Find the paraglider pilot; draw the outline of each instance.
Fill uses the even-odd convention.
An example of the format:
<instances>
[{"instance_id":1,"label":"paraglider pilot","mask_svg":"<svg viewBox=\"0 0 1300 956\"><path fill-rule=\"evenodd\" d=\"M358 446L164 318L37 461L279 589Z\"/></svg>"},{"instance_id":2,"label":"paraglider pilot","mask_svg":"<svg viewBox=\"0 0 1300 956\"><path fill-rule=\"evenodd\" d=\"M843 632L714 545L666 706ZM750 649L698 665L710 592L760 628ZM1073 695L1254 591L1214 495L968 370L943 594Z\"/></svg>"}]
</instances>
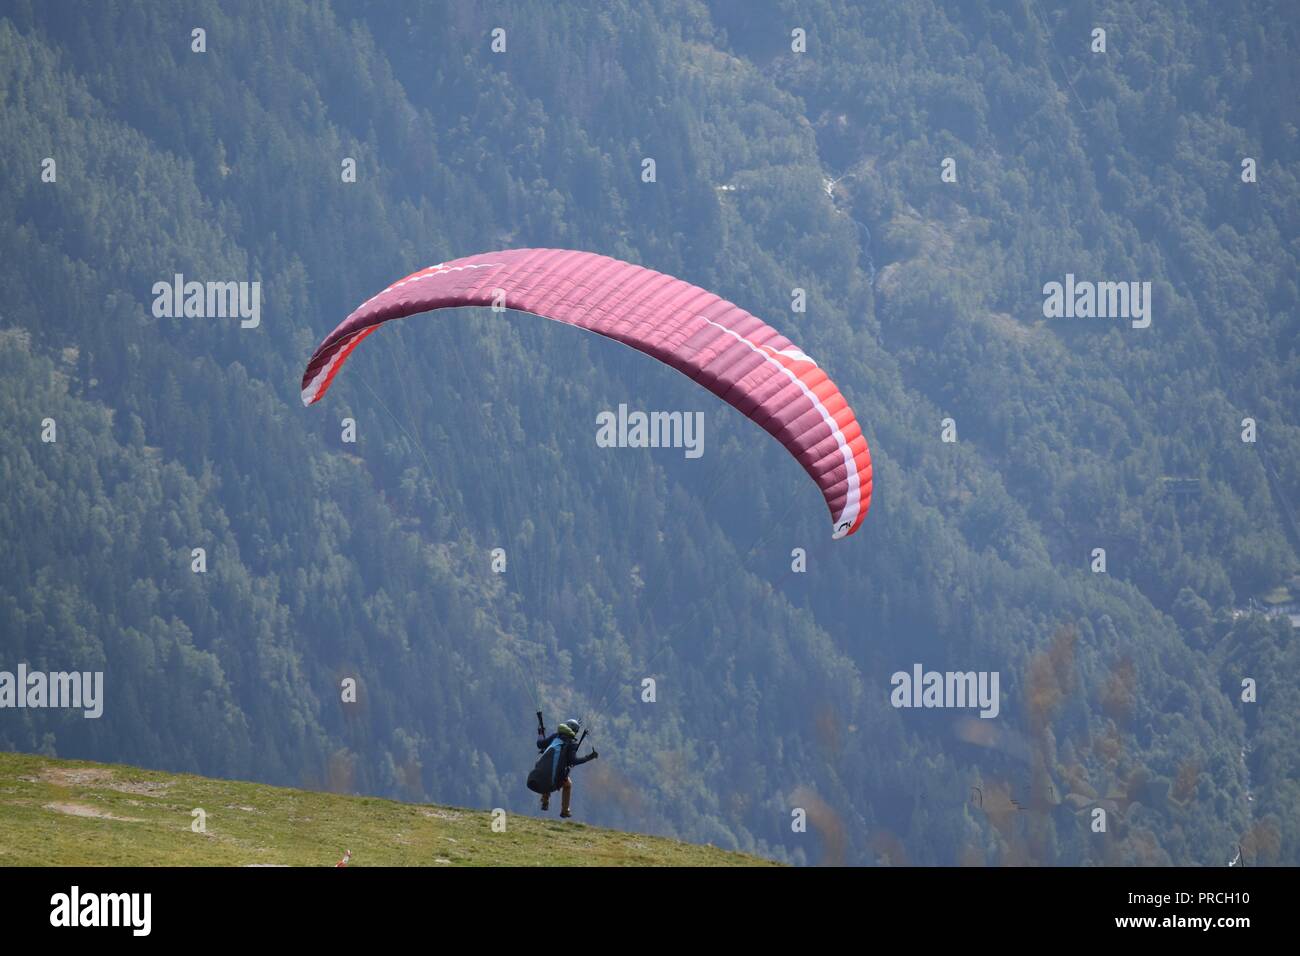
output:
<instances>
[{"instance_id":1,"label":"paraglider pilot","mask_svg":"<svg viewBox=\"0 0 1300 956\"><path fill-rule=\"evenodd\" d=\"M578 736L580 725L577 719L570 719L560 724L555 734L546 735L539 712L537 747L541 754L527 781L528 788L541 795L540 807L544 811L548 811L550 794L557 790L561 791L561 818L568 818L572 815L570 810L572 785L569 775L572 768L597 758L598 754L594 749L586 756L579 758L577 754L581 740Z\"/></svg>"}]
</instances>

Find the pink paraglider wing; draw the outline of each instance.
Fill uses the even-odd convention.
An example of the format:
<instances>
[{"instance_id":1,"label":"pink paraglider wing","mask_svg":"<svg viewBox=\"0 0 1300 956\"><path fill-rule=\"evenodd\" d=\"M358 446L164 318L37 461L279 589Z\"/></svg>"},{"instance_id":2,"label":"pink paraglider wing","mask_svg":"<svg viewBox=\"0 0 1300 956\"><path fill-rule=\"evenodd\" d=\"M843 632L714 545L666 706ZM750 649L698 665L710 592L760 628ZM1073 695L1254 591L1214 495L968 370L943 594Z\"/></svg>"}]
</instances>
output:
<instances>
[{"instance_id":1,"label":"pink paraglider wing","mask_svg":"<svg viewBox=\"0 0 1300 956\"><path fill-rule=\"evenodd\" d=\"M486 253L432 266L394 283L356 309L315 349L302 379L302 401L307 406L321 399L346 359L362 340L384 322L442 308L499 304L573 326L622 342L680 371L762 426L785 446L820 487L831 513L835 539L856 532L867 512L872 492L872 467L867 442L847 401L819 365L765 322L716 295L677 278L605 256L573 250L519 249Z\"/></svg>"}]
</instances>

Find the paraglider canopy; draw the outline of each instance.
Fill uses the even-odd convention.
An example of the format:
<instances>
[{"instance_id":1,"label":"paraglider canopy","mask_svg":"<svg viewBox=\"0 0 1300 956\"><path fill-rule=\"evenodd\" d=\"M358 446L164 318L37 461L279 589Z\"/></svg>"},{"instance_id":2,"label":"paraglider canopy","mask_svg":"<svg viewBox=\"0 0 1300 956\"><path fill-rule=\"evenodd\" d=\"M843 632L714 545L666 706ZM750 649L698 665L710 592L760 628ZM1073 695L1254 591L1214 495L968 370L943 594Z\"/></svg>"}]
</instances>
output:
<instances>
[{"instance_id":1,"label":"paraglider canopy","mask_svg":"<svg viewBox=\"0 0 1300 956\"><path fill-rule=\"evenodd\" d=\"M845 537L858 529L869 508L872 489L872 467L868 445L852 409L831 379L813 359L762 320L714 294L676 278L609 257L574 250L518 249L480 254L428 267L397 281L358 307L315 349L302 379L302 400L305 406L321 400L351 352L384 322L438 309L466 306L498 306L534 314L620 341L683 373L760 425L783 444L821 489L832 518L833 538Z\"/></svg>"}]
</instances>

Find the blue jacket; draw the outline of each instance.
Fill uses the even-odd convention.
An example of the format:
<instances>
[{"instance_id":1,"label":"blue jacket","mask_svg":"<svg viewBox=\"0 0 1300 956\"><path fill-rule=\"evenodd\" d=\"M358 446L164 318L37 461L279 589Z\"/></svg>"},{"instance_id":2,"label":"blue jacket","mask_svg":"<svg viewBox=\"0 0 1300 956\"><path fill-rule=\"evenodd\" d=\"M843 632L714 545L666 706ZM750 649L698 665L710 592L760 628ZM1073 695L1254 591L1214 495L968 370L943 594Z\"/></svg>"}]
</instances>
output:
<instances>
[{"instance_id":1,"label":"blue jacket","mask_svg":"<svg viewBox=\"0 0 1300 956\"><path fill-rule=\"evenodd\" d=\"M566 780L572 767L588 762L592 758L590 754L582 758L577 757L578 744L576 739L568 739L563 743L553 777L553 784L556 789ZM559 734L554 733L544 736L539 735L536 748L540 751L545 751L556 739L562 739Z\"/></svg>"}]
</instances>

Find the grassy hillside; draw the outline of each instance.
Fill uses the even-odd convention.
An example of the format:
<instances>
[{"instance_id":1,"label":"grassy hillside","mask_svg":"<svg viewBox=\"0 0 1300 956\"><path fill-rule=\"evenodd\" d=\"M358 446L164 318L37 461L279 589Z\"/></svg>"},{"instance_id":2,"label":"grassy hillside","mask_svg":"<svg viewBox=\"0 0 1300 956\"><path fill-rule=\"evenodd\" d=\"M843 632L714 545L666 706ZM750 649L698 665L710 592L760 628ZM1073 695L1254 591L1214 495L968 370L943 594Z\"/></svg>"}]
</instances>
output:
<instances>
[{"instance_id":1,"label":"grassy hillside","mask_svg":"<svg viewBox=\"0 0 1300 956\"><path fill-rule=\"evenodd\" d=\"M216 865L333 865L347 848L353 852L351 865L476 865L521 866L556 865L719 866L769 865L760 858L660 838L592 827L553 815L545 820L509 814L505 832L492 832L490 811L346 796L145 770L124 766L0 752L0 865ZM206 833L193 833L191 828L195 808L206 811Z\"/></svg>"}]
</instances>

